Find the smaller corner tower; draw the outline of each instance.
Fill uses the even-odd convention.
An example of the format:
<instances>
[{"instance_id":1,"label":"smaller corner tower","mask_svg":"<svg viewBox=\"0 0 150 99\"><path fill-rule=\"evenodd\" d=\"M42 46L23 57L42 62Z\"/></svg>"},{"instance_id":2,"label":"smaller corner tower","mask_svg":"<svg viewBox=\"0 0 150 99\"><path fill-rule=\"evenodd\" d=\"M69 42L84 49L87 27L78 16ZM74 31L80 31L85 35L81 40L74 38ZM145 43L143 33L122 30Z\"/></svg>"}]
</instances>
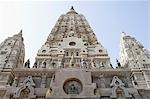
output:
<instances>
[{"instance_id":1,"label":"smaller corner tower","mask_svg":"<svg viewBox=\"0 0 150 99\"><path fill-rule=\"evenodd\" d=\"M149 75L150 69L149 71L150 65L150 58L149 51L143 48L145 47L138 41L133 37L130 36L125 33L122 33L121 37L120 48L121 46L120 53L120 59L121 65L127 68L130 68L132 72L133 76L132 74L132 79L136 87L141 88L150 88L150 73Z\"/></svg>"},{"instance_id":2,"label":"smaller corner tower","mask_svg":"<svg viewBox=\"0 0 150 99\"><path fill-rule=\"evenodd\" d=\"M17 68L19 68L23 66L25 53L24 45L23 40L22 33L22 29L20 32L12 37L9 37L3 41L0 45L0 85L3 86L11 84L13 77L12 73L12 69Z\"/></svg>"}]
</instances>

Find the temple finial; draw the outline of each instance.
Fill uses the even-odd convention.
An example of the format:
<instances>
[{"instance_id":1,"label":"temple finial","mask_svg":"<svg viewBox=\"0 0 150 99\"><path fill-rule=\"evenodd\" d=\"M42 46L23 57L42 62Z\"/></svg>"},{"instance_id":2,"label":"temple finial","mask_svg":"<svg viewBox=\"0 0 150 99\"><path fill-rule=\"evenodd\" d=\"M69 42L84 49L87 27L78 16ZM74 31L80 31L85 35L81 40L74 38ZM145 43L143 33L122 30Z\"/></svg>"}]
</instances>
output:
<instances>
[{"instance_id":1,"label":"temple finial","mask_svg":"<svg viewBox=\"0 0 150 99\"><path fill-rule=\"evenodd\" d=\"M67 13L68 14L78 14L74 9L74 7L72 5L70 9Z\"/></svg>"},{"instance_id":2,"label":"temple finial","mask_svg":"<svg viewBox=\"0 0 150 99\"><path fill-rule=\"evenodd\" d=\"M22 28L18 34L19 35L23 36L22 35Z\"/></svg>"},{"instance_id":3,"label":"temple finial","mask_svg":"<svg viewBox=\"0 0 150 99\"><path fill-rule=\"evenodd\" d=\"M72 5L70 10L74 10L74 7Z\"/></svg>"},{"instance_id":4,"label":"temple finial","mask_svg":"<svg viewBox=\"0 0 150 99\"><path fill-rule=\"evenodd\" d=\"M122 37L123 37L127 35L125 32L123 32L121 33Z\"/></svg>"},{"instance_id":5,"label":"temple finial","mask_svg":"<svg viewBox=\"0 0 150 99\"><path fill-rule=\"evenodd\" d=\"M22 29L21 29L19 33L22 33Z\"/></svg>"}]
</instances>

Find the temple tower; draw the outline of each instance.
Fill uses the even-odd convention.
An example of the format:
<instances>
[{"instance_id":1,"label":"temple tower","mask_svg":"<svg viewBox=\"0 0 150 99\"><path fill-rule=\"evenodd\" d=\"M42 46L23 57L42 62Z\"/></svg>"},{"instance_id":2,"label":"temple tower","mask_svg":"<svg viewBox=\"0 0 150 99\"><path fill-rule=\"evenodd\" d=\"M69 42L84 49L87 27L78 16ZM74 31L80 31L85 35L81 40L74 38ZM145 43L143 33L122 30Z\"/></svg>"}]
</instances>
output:
<instances>
[{"instance_id":1,"label":"temple tower","mask_svg":"<svg viewBox=\"0 0 150 99\"><path fill-rule=\"evenodd\" d=\"M24 63L24 53L25 55L23 40L22 35L22 31L18 34L10 37L0 44L0 99L65 99L78 99L76 98L85 99L137 99L150 99L150 52L144 49L143 45L134 38L122 32L121 39L120 48L120 58L117 62L117 68L113 68L110 61L107 51L97 39L95 34L91 28L87 21L83 15L76 12L72 6L71 9L67 13L60 16L48 37L46 41L38 51L35 61L34 65L30 67L30 60Z\"/></svg>"},{"instance_id":2,"label":"temple tower","mask_svg":"<svg viewBox=\"0 0 150 99\"><path fill-rule=\"evenodd\" d=\"M150 69L149 71L150 65L150 58L149 51L143 48L145 47L138 41L133 37L130 36L125 33L122 33L121 38L120 49L121 47L120 52L120 61L123 67L128 68L130 68L132 72L133 76L132 74L132 79L136 87L140 88L141 89L145 88L147 88L145 87L150 88Z\"/></svg>"},{"instance_id":3,"label":"temple tower","mask_svg":"<svg viewBox=\"0 0 150 99\"><path fill-rule=\"evenodd\" d=\"M39 69L42 65L43 61L44 61L48 64L46 68L68 68L71 60L72 60L72 55L73 57L74 62L71 67L78 68L111 68L110 63L110 59L106 50L97 39L94 32L93 31L85 18L82 14L78 14L74 9L72 6L71 9L65 14L61 15L56 23L48 37L46 42L45 43L39 50L37 54L36 61Z\"/></svg>"},{"instance_id":4,"label":"temple tower","mask_svg":"<svg viewBox=\"0 0 150 99\"><path fill-rule=\"evenodd\" d=\"M20 32L12 37L9 37L3 41L0 45L0 88L4 88L5 90L7 84L9 86L12 84L14 77L12 70L16 68L22 68L24 61L25 51L23 41L22 35L22 31L20 31ZM0 90L0 93L3 93L3 90Z\"/></svg>"}]
</instances>

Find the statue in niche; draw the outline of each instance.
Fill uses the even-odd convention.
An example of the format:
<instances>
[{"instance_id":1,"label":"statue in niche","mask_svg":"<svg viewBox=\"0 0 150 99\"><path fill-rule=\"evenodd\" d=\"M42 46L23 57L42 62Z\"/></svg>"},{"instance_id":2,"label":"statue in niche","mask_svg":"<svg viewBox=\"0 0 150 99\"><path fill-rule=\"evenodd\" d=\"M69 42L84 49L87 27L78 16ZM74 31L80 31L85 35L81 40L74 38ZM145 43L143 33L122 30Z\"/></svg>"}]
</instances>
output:
<instances>
[{"instance_id":1,"label":"statue in niche","mask_svg":"<svg viewBox=\"0 0 150 99\"><path fill-rule=\"evenodd\" d=\"M56 68L56 63L53 59L51 62L52 68Z\"/></svg>"},{"instance_id":2,"label":"statue in niche","mask_svg":"<svg viewBox=\"0 0 150 99\"><path fill-rule=\"evenodd\" d=\"M50 66L50 64L52 60L53 59L48 59L47 61L46 59L47 66Z\"/></svg>"},{"instance_id":3,"label":"statue in niche","mask_svg":"<svg viewBox=\"0 0 150 99\"><path fill-rule=\"evenodd\" d=\"M128 77L126 78L127 82L127 83L129 87L133 87L133 85L132 81L130 77Z\"/></svg>"},{"instance_id":4,"label":"statue in niche","mask_svg":"<svg viewBox=\"0 0 150 99\"><path fill-rule=\"evenodd\" d=\"M28 76L18 88L19 88L19 89L15 91L13 95L13 99L35 99L36 97L36 95L34 95L35 89L34 91L35 85L35 84L32 78L32 76Z\"/></svg>"},{"instance_id":5,"label":"statue in niche","mask_svg":"<svg viewBox=\"0 0 150 99\"><path fill-rule=\"evenodd\" d=\"M80 83L80 82L73 80L69 80L71 81L66 82L64 86L63 85L64 90L66 93L67 94L78 94L82 91L82 87Z\"/></svg>"},{"instance_id":6,"label":"statue in niche","mask_svg":"<svg viewBox=\"0 0 150 99\"><path fill-rule=\"evenodd\" d=\"M128 90L125 88L125 84L123 83L121 79L120 79L116 76L114 76L110 85L112 88L112 93L111 97L114 98L131 98L131 95L130 95Z\"/></svg>"},{"instance_id":7,"label":"statue in niche","mask_svg":"<svg viewBox=\"0 0 150 99\"><path fill-rule=\"evenodd\" d=\"M59 59L58 62L58 66L61 68L65 67L64 66L64 60L63 59Z\"/></svg>"},{"instance_id":8,"label":"statue in niche","mask_svg":"<svg viewBox=\"0 0 150 99\"><path fill-rule=\"evenodd\" d=\"M25 89L21 91L20 96L19 98L26 99L30 98L29 97L30 91L28 88L25 88Z\"/></svg>"},{"instance_id":9,"label":"statue in niche","mask_svg":"<svg viewBox=\"0 0 150 99\"><path fill-rule=\"evenodd\" d=\"M30 60L28 59L25 63L24 67L26 68L30 68Z\"/></svg>"},{"instance_id":10,"label":"statue in niche","mask_svg":"<svg viewBox=\"0 0 150 99\"><path fill-rule=\"evenodd\" d=\"M104 67L104 63L102 62L100 62L100 64L99 68L100 68Z\"/></svg>"},{"instance_id":11,"label":"statue in niche","mask_svg":"<svg viewBox=\"0 0 150 99\"><path fill-rule=\"evenodd\" d=\"M64 65L65 61L63 57L61 64L61 68L64 68Z\"/></svg>"},{"instance_id":12,"label":"statue in niche","mask_svg":"<svg viewBox=\"0 0 150 99\"><path fill-rule=\"evenodd\" d=\"M87 64L85 60L86 59L82 59L81 64L82 69L83 68L87 68Z\"/></svg>"},{"instance_id":13,"label":"statue in niche","mask_svg":"<svg viewBox=\"0 0 150 99\"><path fill-rule=\"evenodd\" d=\"M68 90L68 94L78 94L79 93L78 90L74 84L71 84L69 89Z\"/></svg>"},{"instance_id":14,"label":"statue in niche","mask_svg":"<svg viewBox=\"0 0 150 99\"><path fill-rule=\"evenodd\" d=\"M99 76L100 84L101 89L102 88L106 88L106 84L105 86L106 82L103 75L101 75Z\"/></svg>"},{"instance_id":15,"label":"statue in niche","mask_svg":"<svg viewBox=\"0 0 150 99\"><path fill-rule=\"evenodd\" d=\"M95 60L94 64L95 62L95 67L98 68L99 68L99 65L98 60Z\"/></svg>"},{"instance_id":16,"label":"statue in niche","mask_svg":"<svg viewBox=\"0 0 150 99\"><path fill-rule=\"evenodd\" d=\"M95 68L96 67L93 59L92 58L91 63L92 68Z\"/></svg>"},{"instance_id":17,"label":"statue in niche","mask_svg":"<svg viewBox=\"0 0 150 99\"><path fill-rule=\"evenodd\" d=\"M72 26L70 29L71 31L69 33L69 37L73 37L75 32L71 30L73 30Z\"/></svg>"},{"instance_id":18,"label":"statue in niche","mask_svg":"<svg viewBox=\"0 0 150 99\"><path fill-rule=\"evenodd\" d=\"M61 63L62 63L60 58L59 60L58 58L58 67L61 67Z\"/></svg>"},{"instance_id":19,"label":"statue in niche","mask_svg":"<svg viewBox=\"0 0 150 99\"><path fill-rule=\"evenodd\" d=\"M70 60L69 67L74 67L75 62L74 57L74 56L73 54Z\"/></svg>"},{"instance_id":20,"label":"statue in niche","mask_svg":"<svg viewBox=\"0 0 150 99\"><path fill-rule=\"evenodd\" d=\"M46 63L45 59L42 63L41 67L44 68L46 68Z\"/></svg>"}]
</instances>

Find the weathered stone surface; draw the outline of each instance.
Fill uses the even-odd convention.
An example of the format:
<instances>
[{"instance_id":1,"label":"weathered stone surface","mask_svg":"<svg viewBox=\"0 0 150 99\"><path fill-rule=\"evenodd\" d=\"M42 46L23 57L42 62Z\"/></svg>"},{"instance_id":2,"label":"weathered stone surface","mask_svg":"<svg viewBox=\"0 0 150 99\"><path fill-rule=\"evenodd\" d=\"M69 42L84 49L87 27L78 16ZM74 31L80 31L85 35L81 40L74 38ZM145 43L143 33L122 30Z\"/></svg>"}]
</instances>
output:
<instances>
[{"instance_id":1,"label":"weathered stone surface","mask_svg":"<svg viewBox=\"0 0 150 99\"><path fill-rule=\"evenodd\" d=\"M134 38L124 33L122 33L121 41L120 60L117 60L118 67L114 69L111 63L107 51L97 40L96 36L83 15L76 12L72 6L70 10L65 14L61 15L55 25L48 37L47 40L38 51L35 61L34 65L30 66L29 60L24 65L24 59L25 55L22 35L22 31L18 34L10 37L0 44L0 99L41 99L48 98L55 99L68 98L77 98L100 99L150 99L150 52L144 49L142 44L141 44Z\"/></svg>"}]
</instances>

